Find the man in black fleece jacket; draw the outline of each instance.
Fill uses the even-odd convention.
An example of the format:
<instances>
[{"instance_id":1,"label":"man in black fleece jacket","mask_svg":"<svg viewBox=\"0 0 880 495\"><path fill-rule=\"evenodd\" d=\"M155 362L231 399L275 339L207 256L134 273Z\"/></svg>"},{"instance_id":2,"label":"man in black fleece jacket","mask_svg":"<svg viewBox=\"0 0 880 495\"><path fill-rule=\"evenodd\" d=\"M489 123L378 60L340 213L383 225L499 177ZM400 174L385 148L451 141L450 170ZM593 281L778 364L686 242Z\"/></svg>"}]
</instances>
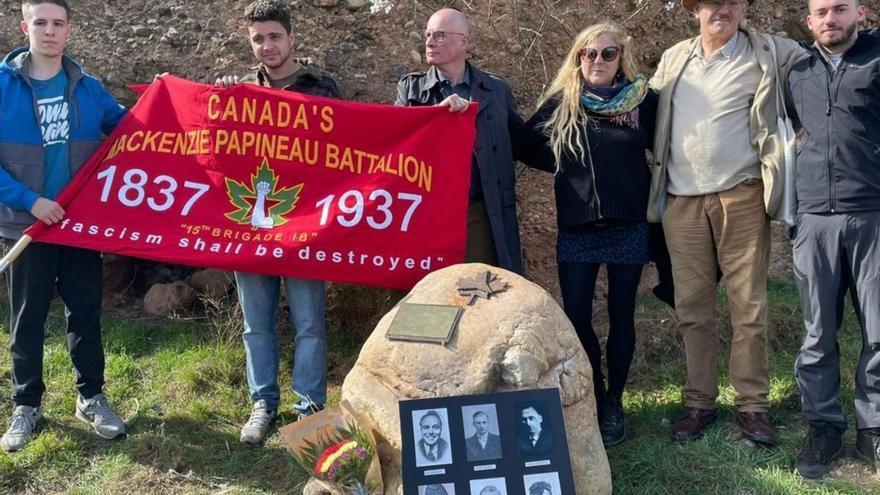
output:
<instances>
[{"instance_id":1,"label":"man in black fleece jacket","mask_svg":"<svg viewBox=\"0 0 880 495\"><path fill-rule=\"evenodd\" d=\"M863 346L856 372L855 409L858 430L856 456L876 464L880 453L880 77L880 31L856 32L859 21L864 21L865 11L858 0L811 0L807 22L816 41L809 48L810 56L792 66L786 89L787 109L803 129L797 161L798 222L793 235L794 268L801 296L806 331L804 342L796 362L796 375L801 394L803 415L810 428L796 467L805 478L822 478L831 468L831 462L843 452L842 437L846 422L839 396L840 381L839 358L836 336L842 319L844 294L849 290L862 328Z\"/></svg>"}]
</instances>

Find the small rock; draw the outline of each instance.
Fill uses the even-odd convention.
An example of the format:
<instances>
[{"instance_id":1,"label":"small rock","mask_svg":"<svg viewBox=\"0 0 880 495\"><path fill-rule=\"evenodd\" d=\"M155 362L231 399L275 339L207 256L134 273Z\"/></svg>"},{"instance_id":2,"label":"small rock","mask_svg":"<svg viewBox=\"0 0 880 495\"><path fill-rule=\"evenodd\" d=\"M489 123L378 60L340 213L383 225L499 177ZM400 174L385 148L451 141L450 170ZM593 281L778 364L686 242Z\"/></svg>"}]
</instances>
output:
<instances>
[{"instance_id":1,"label":"small rock","mask_svg":"<svg viewBox=\"0 0 880 495\"><path fill-rule=\"evenodd\" d=\"M151 287L144 298L144 310L149 314L157 316L169 316L175 313L187 309L192 305L196 298L196 294L194 289L185 283L179 281L168 284L156 284Z\"/></svg>"},{"instance_id":2,"label":"small rock","mask_svg":"<svg viewBox=\"0 0 880 495\"><path fill-rule=\"evenodd\" d=\"M153 25L158 23L158 20L154 18L151 18L147 20L147 24L149 25Z\"/></svg>"},{"instance_id":3,"label":"small rock","mask_svg":"<svg viewBox=\"0 0 880 495\"><path fill-rule=\"evenodd\" d=\"M206 269L194 273L190 278L189 283L198 291L208 297L217 299L221 298L227 294L233 285L232 277L228 272L212 269Z\"/></svg>"},{"instance_id":4,"label":"small rock","mask_svg":"<svg viewBox=\"0 0 880 495\"><path fill-rule=\"evenodd\" d=\"M357 10L362 8L369 3L367 0L347 0L346 7L350 10Z\"/></svg>"},{"instance_id":5,"label":"small rock","mask_svg":"<svg viewBox=\"0 0 880 495\"><path fill-rule=\"evenodd\" d=\"M330 51L325 54L324 61L324 68L332 71L333 70L340 67L342 63L339 55L334 52Z\"/></svg>"},{"instance_id":6,"label":"small rock","mask_svg":"<svg viewBox=\"0 0 880 495\"><path fill-rule=\"evenodd\" d=\"M327 8L335 7L339 4L339 0L313 0L314 5L318 7Z\"/></svg>"},{"instance_id":7,"label":"small rock","mask_svg":"<svg viewBox=\"0 0 880 495\"><path fill-rule=\"evenodd\" d=\"M170 27L165 34L165 36L170 37L174 37L178 35L178 31L173 27Z\"/></svg>"},{"instance_id":8,"label":"small rock","mask_svg":"<svg viewBox=\"0 0 880 495\"><path fill-rule=\"evenodd\" d=\"M142 25L137 25L132 27L132 31L135 36L147 37L153 34L153 30L152 29Z\"/></svg>"},{"instance_id":9,"label":"small rock","mask_svg":"<svg viewBox=\"0 0 880 495\"><path fill-rule=\"evenodd\" d=\"M517 43L515 43L511 45L509 49L512 54L516 55L522 52L523 50L523 46Z\"/></svg>"}]
</instances>

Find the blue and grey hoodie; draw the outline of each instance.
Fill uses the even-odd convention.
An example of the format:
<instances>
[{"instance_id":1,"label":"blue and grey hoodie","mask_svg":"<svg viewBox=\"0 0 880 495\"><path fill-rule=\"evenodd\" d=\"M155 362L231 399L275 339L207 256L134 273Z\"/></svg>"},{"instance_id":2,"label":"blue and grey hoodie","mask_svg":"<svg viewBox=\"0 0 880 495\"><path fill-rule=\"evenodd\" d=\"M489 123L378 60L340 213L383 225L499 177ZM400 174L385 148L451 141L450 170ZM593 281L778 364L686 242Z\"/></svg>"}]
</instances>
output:
<instances>
[{"instance_id":1,"label":"blue and grey hoodie","mask_svg":"<svg viewBox=\"0 0 880 495\"><path fill-rule=\"evenodd\" d=\"M32 61L27 46L11 51L0 64L0 237L18 240L23 230L36 220L30 213L31 208L42 192L45 176L44 154L38 107L29 76ZM118 103L96 78L85 73L79 65L69 57L63 56L63 67L68 77L67 97L71 110L69 148L69 162L71 178L100 145L103 135L109 134L126 113L126 109Z\"/></svg>"}]
</instances>

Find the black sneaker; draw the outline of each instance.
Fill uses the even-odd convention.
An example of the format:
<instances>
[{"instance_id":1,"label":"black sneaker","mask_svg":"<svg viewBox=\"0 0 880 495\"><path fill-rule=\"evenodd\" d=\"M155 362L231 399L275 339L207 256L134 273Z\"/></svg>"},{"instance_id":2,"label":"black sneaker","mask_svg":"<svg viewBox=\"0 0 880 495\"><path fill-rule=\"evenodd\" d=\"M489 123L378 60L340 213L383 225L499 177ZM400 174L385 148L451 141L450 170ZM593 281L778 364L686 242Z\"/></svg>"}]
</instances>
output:
<instances>
[{"instance_id":1,"label":"black sneaker","mask_svg":"<svg viewBox=\"0 0 880 495\"><path fill-rule=\"evenodd\" d=\"M858 429L857 436L855 454L856 458L863 460L874 466L876 474L880 474L880 428L870 428L866 429Z\"/></svg>"},{"instance_id":2,"label":"black sneaker","mask_svg":"<svg viewBox=\"0 0 880 495\"><path fill-rule=\"evenodd\" d=\"M609 397L604 404L599 426L603 442L606 447L610 447L621 443L626 437L625 419L622 404L619 399Z\"/></svg>"},{"instance_id":3,"label":"black sneaker","mask_svg":"<svg viewBox=\"0 0 880 495\"><path fill-rule=\"evenodd\" d=\"M828 423L813 422L809 424L809 429L803 445L797 457L796 468L799 474L806 479L819 480L831 471L833 461L841 456L844 450L842 441L843 429Z\"/></svg>"}]
</instances>

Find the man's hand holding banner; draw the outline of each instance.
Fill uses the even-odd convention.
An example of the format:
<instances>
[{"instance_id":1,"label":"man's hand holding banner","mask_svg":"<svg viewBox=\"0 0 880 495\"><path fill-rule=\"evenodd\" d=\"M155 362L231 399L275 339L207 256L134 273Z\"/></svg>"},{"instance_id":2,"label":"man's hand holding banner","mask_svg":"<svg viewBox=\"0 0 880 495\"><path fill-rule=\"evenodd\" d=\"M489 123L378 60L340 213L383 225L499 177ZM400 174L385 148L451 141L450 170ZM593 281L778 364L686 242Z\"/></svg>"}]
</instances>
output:
<instances>
[{"instance_id":1,"label":"man's hand holding banner","mask_svg":"<svg viewBox=\"0 0 880 495\"><path fill-rule=\"evenodd\" d=\"M461 115L440 107L400 108L340 101L241 84L226 90L165 75L150 86L117 129L57 199L67 212L64 220L50 227L38 222L25 232L36 241L69 245L180 264L407 289L427 273L463 260L476 107Z\"/></svg>"}]
</instances>

